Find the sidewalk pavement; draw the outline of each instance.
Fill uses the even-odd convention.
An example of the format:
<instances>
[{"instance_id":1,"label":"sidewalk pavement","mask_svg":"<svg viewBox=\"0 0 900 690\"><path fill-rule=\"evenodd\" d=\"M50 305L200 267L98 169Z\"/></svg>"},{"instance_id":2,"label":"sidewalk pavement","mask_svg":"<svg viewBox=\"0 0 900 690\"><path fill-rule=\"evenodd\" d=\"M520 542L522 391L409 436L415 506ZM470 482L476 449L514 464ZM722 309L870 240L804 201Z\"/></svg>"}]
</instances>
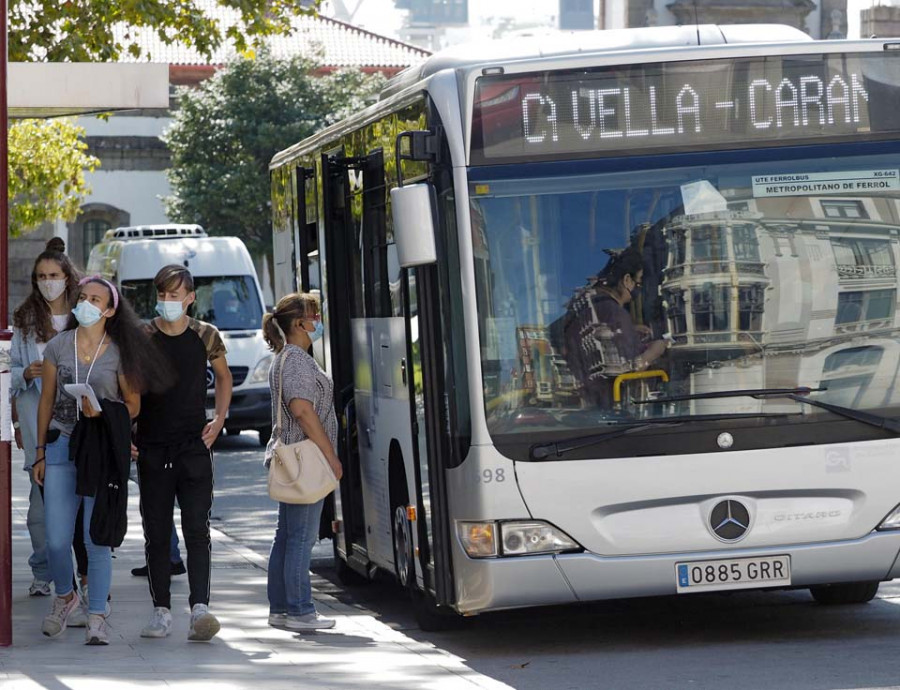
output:
<instances>
[{"instance_id":1,"label":"sidewalk pavement","mask_svg":"<svg viewBox=\"0 0 900 690\"><path fill-rule=\"evenodd\" d=\"M427 643L416 641L378 621L370 612L348 606L327 595L313 591L319 613L336 619L335 629L299 635L267 626L266 560L219 531L212 529L212 595L210 609L223 624L220 634L210 642L187 642L189 612L187 576L175 576L172 583L174 627L170 638L143 640L139 633L152 611L146 578L131 577L130 569L145 563L136 483L130 484L129 529L124 543L114 554L109 647L84 646L84 629L72 628L53 641L40 633L41 621L52 603L49 597L28 597L32 576L26 562L31 548L26 526L28 482L19 451L13 451L13 647L0 650L0 687L4 690L64 690L161 687L227 690L247 688L313 688L494 689L510 687L469 669L462 660Z\"/></svg>"}]
</instances>

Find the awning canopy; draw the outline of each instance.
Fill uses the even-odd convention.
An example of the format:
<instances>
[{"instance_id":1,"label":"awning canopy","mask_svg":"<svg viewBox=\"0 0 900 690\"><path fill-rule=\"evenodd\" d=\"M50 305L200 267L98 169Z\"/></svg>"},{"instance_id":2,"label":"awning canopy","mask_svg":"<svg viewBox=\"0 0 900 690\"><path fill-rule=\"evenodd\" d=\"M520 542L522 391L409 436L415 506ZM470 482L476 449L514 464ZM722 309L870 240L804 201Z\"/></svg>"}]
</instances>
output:
<instances>
[{"instance_id":1,"label":"awning canopy","mask_svg":"<svg viewBox=\"0 0 900 690\"><path fill-rule=\"evenodd\" d=\"M10 118L37 118L107 112L119 110L169 108L169 66L161 63L10 63L8 67L8 109Z\"/></svg>"}]
</instances>

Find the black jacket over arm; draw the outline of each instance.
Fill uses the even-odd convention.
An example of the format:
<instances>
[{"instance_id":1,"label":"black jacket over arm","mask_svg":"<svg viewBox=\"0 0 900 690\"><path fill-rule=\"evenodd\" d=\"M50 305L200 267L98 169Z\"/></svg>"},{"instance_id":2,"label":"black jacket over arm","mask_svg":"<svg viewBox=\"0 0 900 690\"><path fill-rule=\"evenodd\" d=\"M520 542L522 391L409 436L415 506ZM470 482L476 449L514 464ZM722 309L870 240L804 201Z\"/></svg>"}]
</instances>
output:
<instances>
[{"instance_id":1,"label":"black jacket over arm","mask_svg":"<svg viewBox=\"0 0 900 690\"><path fill-rule=\"evenodd\" d=\"M97 545L115 547L120 546L127 530L127 508L128 486L131 457L131 420L127 407L121 402L102 400L101 405L101 416L94 418L80 417L73 431L70 441L70 457L76 465L76 493L81 496L93 496L95 500L90 527L91 540Z\"/></svg>"}]
</instances>

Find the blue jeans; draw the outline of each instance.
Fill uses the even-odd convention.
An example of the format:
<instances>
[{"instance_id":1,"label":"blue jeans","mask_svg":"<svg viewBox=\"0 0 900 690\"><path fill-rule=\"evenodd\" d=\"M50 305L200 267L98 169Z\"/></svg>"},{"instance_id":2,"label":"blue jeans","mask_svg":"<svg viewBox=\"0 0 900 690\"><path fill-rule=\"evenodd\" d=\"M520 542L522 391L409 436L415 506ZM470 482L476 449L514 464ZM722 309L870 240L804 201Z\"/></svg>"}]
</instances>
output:
<instances>
[{"instance_id":1,"label":"blue jeans","mask_svg":"<svg viewBox=\"0 0 900 690\"><path fill-rule=\"evenodd\" d=\"M52 578L50 573L47 555L44 512L44 507L39 485L34 481L33 474L29 472L31 485L29 497L29 504L26 522L32 545L32 554L27 561L32 571L34 579L50 582Z\"/></svg>"},{"instance_id":2,"label":"blue jeans","mask_svg":"<svg viewBox=\"0 0 900 690\"><path fill-rule=\"evenodd\" d=\"M83 497L76 495L76 467L69 459L69 437L61 436L56 441L48 445L46 451L46 469L44 481L44 499L45 521L49 565L57 596L66 596L72 591L73 583L72 543L79 504L84 500L84 540L88 556L89 598L88 613L104 615L112 576L111 551L110 547L94 545L90 537L90 524L94 501L93 497Z\"/></svg>"},{"instance_id":3,"label":"blue jeans","mask_svg":"<svg viewBox=\"0 0 900 690\"><path fill-rule=\"evenodd\" d=\"M324 499L316 503L303 505L279 503L278 520L274 539L269 559L267 591L270 613L286 613L290 615L304 615L316 612L312 599L310 576L309 571L312 549L318 538L319 525Z\"/></svg>"}]
</instances>

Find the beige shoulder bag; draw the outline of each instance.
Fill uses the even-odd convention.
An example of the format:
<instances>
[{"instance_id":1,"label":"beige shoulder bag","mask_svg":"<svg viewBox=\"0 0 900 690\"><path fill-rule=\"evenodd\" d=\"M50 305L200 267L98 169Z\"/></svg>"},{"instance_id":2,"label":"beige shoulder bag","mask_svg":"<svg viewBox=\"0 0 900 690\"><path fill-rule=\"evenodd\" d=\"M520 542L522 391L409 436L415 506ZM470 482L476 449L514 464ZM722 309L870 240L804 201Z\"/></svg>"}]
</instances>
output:
<instances>
[{"instance_id":1,"label":"beige shoulder bag","mask_svg":"<svg viewBox=\"0 0 900 690\"><path fill-rule=\"evenodd\" d=\"M287 352L282 352L278 373L277 422L273 432L274 437L273 454L269 467L268 482L268 492L271 499L281 502L292 504L314 504L336 489L339 483L332 470L328 461L316 443L309 438L298 443L286 445L281 442L282 416L283 367Z\"/></svg>"}]
</instances>

